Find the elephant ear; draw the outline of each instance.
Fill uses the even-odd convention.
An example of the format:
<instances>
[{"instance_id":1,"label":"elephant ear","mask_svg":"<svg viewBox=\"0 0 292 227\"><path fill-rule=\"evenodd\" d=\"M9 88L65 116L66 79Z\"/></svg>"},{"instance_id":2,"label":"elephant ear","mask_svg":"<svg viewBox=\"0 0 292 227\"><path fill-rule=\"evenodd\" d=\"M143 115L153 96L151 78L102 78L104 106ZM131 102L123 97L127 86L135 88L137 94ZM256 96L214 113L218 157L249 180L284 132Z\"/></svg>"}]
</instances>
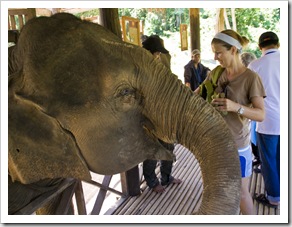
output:
<instances>
[{"instance_id":1,"label":"elephant ear","mask_svg":"<svg viewBox=\"0 0 292 227\"><path fill-rule=\"evenodd\" d=\"M74 137L68 130L64 129L56 119L46 114L41 108L33 102L15 94L10 89L9 98L9 113L8 146L9 150L8 157L8 167L9 173L13 181L17 180L24 184L32 183L47 178L66 178L71 177L83 180L90 180L91 178L87 165L81 156Z\"/></svg>"}]
</instances>

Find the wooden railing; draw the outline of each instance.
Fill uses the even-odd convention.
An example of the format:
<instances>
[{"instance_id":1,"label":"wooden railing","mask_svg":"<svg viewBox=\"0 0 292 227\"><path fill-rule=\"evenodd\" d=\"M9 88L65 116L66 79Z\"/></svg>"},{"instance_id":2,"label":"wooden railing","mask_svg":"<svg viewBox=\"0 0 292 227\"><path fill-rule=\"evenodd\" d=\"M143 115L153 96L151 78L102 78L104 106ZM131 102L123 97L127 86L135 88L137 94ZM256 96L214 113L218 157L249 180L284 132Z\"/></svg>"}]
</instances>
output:
<instances>
[{"instance_id":1,"label":"wooden railing","mask_svg":"<svg viewBox=\"0 0 292 227\"><path fill-rule=\"evenodd\" d=\"M24 9L9 9L8 12L8 42L12 42L17 43L20 31L22 28L27 22L28 21L33 18L36 17L36 9L32 8L28 8Z\"/></svg>"}]
</instances>

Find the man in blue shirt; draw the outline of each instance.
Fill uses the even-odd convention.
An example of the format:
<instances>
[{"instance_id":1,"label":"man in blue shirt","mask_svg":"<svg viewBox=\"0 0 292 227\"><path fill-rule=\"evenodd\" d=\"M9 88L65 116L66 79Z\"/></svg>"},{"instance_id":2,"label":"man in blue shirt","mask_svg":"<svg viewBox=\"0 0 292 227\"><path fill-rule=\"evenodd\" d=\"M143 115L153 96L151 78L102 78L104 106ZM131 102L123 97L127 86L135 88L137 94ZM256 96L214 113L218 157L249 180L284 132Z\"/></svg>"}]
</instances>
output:
<instances>
[{"instance_id":1,"label":"man in blue shirt","mask_svg":"<svg viewBox=\"0 0 292 227\"><path fill-rule=\"evenodd\" d=\"M192 52L191 59L188 64L184 66L184 71L185 85L191 88L192 91L196 90L196 89L205 79L210 72L210 69L206 67L201 63L199 62L201 61L200 54L201 54L199 50L198 49L194 49Z\"/></svg>"}]
</instances>

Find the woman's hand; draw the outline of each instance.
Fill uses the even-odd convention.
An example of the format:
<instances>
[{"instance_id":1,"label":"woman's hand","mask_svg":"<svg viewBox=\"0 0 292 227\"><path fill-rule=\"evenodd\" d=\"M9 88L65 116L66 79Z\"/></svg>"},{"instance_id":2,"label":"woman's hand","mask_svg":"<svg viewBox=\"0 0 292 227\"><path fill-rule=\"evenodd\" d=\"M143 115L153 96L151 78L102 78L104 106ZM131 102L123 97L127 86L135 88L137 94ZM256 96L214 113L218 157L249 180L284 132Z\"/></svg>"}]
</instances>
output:
<instances>
[{"instance_id":1,"label":"woman's hand","mask_svg":"<svg viewBox=\"0 0 292 227\"><path fill-rule=\"evenodd\" d=\"M218 110L222 112L237 112L237 111L240 107L240 105L239 104L234 102L229 99L225 98L214 98L211 102L212 105Z\"/></svg>"},{"instance_id":2,"label":"woman's hand","mask_svg":"<svg viewBox=\"0 0 292 227\"><path fill-rule=\"evenodd\" d=\"M232 100L225 98L214 98L211 103L218 111L225 112L233 112L237 113L237 112L241 106L245 109L244 110L243 114L240 115L255 121L259 121L260 122L264 120L265 116L264 102L263 97L256 96L258 97L254 97L251 99L252 103L252 107L243 106L238 103L232 101Z\"/></svg>"}]
</instances>

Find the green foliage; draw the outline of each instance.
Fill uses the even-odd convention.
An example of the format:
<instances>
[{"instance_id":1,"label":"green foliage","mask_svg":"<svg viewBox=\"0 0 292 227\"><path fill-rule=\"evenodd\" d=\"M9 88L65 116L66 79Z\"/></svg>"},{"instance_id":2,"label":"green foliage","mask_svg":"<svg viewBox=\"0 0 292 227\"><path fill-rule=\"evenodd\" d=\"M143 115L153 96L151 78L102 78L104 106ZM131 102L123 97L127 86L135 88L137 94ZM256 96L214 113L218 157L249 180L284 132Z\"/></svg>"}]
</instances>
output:
<instances>
[{"instance_id":1,"label":"green foliage","mask_svg":"<svg viewBox=\"0 0 292 227\"><path fill-rule=\"evenodd\" d=\"M257 46L259 36L264 32L269 30L279 34L280 30L279 32L280 8L236 8L235 10L236 22L237 32L243 36L246 36L250 41L249 47L245 51L253 52L257 57L261 57L261 53ZM226 9L227 14L229 23L233 27L231 15L231 9Z\"/></svg>"},{"instance_id":2,"label":"green foliage","mask_svg":"<svg viewBox=\"0 0 292 227\"><path fill-rule=\"evenodd\" d=\"M149 9L141 8L143 9L129 8L120 8L119 11L119 16L129 16L140 19L144 25L144 33L148 35L155 34L162 36L168 36L168 32L174 32L179 31L181 23L189 24L189 10L185 8L181 8L177 9L177 8L154 9Z\"/></svg>"},{"instance_id":3,"label":"green foliage","mask_svg":"<svg viewBox=\"0 0 292 227\"><path fill-rule=\"evenodd\" d=\"M180 29L180 23L189 24L189 8L171 8L157 9L153 8L149 9L143 8L118 8L119 16L129 16L141 20L144 26L144 34L147 35L156 34L163 37L167 37L172 33L178 32ZM259 35L266 31L271 30L278 34L279 34L280 8L236 8L235 12L237 32L242 35L247 37L250 41L249 47L245 51L253 52L258 58L261 54L257 44ZM208 42L206 45L209 49L209 36L214 34L214 24L216 12L216 8L201 8L200 10L201 42L203 45L206 40ZM93 10L77 14L78 17L87 17L99 15L99 9L93 9ZM231 13L231 9L226 8L229 23L233 28Z\"/></svg>"},{"instance_id":4,"label":"green foliage","mask_svg":"<svg viewBox=\"0 0 292 227\"><path fill-rule=\"evenodd\" d=\"M240 8L235 10L236 19L237 23L237 28L238 32L245 34L248 34L248 27L263 28L267 30L272 30L276 32L278 31L278 27L280 16L280 10L277 8L273 9L269 9L261 8L262 9L254 8L249 9L251 8L246 9L244 8Z\"/></svg>"},{"instance_id":5,"label":"green foliage","mask_svg":"<svg viewBox=\"0 0 292 227\"><path fill-rule=\"evenodd\" d=\"M202 8L200 10L200 17L203 19L207 19L211 16L210 15L209 11Z\"/></svg>"},{"instance_id":6,"label":"green foliage","mask_svg":"<svg viewBox=\"0 0 292 227\"><path fill-rule=\"evenodd\" d=\"M84 17L88 17L95 16L99 15L99 9L94 9L89 11L88 11L75 14L75 16L80 17L78 18Z\"/></svg>"},{"instance_id":7,"label":"green foliage","mask_svg":"<svg viewBox=\"0 0 292 227\"><path fill-rule=\"evenodd\" d=\"M123 16L127 16L137 18L143 21L144 21L147 15L147 10L144 8L120 8L118 9L119 15L119 17Z\"/></svg>"}]
</instances>

